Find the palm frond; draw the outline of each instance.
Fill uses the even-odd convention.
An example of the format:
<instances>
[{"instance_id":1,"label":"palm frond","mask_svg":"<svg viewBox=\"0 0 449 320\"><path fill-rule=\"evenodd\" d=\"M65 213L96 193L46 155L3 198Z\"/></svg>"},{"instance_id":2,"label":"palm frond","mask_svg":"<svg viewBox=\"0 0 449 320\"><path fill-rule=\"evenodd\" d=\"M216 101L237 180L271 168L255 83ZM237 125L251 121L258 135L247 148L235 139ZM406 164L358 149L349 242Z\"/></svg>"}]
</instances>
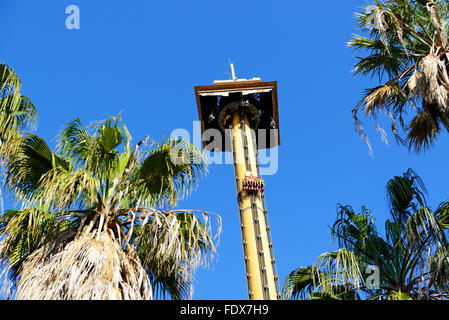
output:
<instances>
[{"instance_id":1,"label":"palm frond","mask_svg":"<svg viewBox=\"0 0 449 320\"><path fill-rule=\"evenodd\" d=\"M319 282L319 271L313 266L309 266L307 267L301 267L291 272L286 278L283 289L283 299L299 299L303 300L309 297L312 293L317 291L317 287Z\"/></svg>"},{"instance_id":2,"label":"palm frond","mask_svg":"<svg viewBox=\"0 0 449 320\"><path fill-rule=\"evenodd\" d=\"M9 158L6 164L6 170L4 176L3 184L6 189L14 194L17 198L26 200L39 194L42 190L39 186L40 181L43 176L51 170L58 167L69 169L71 166L70 162L52 152L44 140L36 135L30 134L20 140L20 148L17 154Z\"/></svg>"},{"instance_id":3,"label":"palm frond","mask_svg":"<svg viewBox=\"0 0 449 320\"><path fill-rule=\"evenodd\" d=\"M141 203L141 199L152 199L151 205L161 206L165 204L172 205L176 205L177 201L182 199L195 189L200 177L207 172L207 165L203 153L195 146L189 142L181 139L176 139L157 145L143 161L133 182L136 189L139 203Z\"/></svg>"},{"instance_id":4,"label":"palm frond","mask_svg":"<svg viewBox=\"0 0 449 320\"><path fill-rule=\"evenodd\" d=\"M0 62L0 110L11 110L12 112L16 111L19 107L21 103L21 92L20 94L22 84L19 78L15 72L6 64Z\"/></svg>"},{"instance_id":5,"label":"palm frond","mask_svg":"<svg viewBox=\"0 0 449 320\"><path fill-rule=\"evenodd\" d=\"M79 164L84 164L89 154L89 150L93 149L93 137L89 135L89 134L82 124L79 118L74 118L74 119L65 124L60 132L57 137L57 152L62 156L67 159L74 163Z\"/></svg>"},{"instance_id":6,"label":"palm frond","mask_svg":"<svg viewBox=\"0 0 449 320\"><path fill-rule=\"evenodd\" d=\"M427 191L422 180L412 169L408 169L402 176L396 176L388 181L386 188L386 195L395 220L405 221L398 215L400 215L406 219L410 213L412 211L418 207L422 206L426 206L425 194Z\"/></svg>"},{"instance_id":7,"label":"palm frond","mask_svg":"<svg viewBox=\"0 0 449 320\"><path fill-rule=\"evenodd\" d=\"M353 113L356 129L372 152L370 143L357 116L359 109L363 108L366 116L372 117L376 122L376 129L381 132L385 142L385 132L379 128L376 117L383 111L387 113L397 142L403 144L407 139L409 148L419 151L428 149L439 133L440 123L449 131L449 120L447 113L449 102L449 62L445 56L448 36L449 8L445 2L432 0L416 1L376 0L361 9L366 11L357 15L360 28L369 36L355 35L348 45L358 51L363 51L366 55L358 58L353 70L354 74L362 77L375 76L382 82L384 77L388 77L388 83L366 90L360 103L354 108ZM415 111L418 113L407 127L404 119ZM399 131L408 132L405 139Z\"/></svg>"},{"instance_id":8,"label":"palm frond","mask_svg":"<svg viewBox=\"0 0 449 320\"><path fill-rule=\"evenodd\" d=\"M213 257L216 250L214 239L211 235L211 222L207 214L203 213L203 222L196 214L184 210L164 212L147 212L137 220L141 223L135 223L133 234L132 243L136 246L139 257L146 269L150 271L155 283L160 283L162 278L181 283L180 291L174 291L172 287L168 293L173 297L185 299L191 297L191 291L192 275L199 266L206 266ZM215 237L219 237L221 223L219 219Z\"/></svg>"}]
</instances>

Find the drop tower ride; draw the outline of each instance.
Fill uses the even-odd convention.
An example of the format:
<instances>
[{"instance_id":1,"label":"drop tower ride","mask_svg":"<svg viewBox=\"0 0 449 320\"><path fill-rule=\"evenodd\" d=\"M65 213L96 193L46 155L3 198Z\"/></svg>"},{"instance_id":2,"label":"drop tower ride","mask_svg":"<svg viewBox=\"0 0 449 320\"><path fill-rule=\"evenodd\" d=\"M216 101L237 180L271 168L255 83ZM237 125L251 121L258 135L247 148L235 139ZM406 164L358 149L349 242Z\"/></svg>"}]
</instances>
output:
<instances>
[{"instance_id":1,"label":"drop tower ride","mask_svg":"<svg viewBox=\"0 0 449 320\"><path fill-rule=\"evenodd\" d=\"M200 86L194 86L202 133L209 129L218 129L222 133L221 150L208 150L213 151L233 152L233 156L237 196L244 258L245 274L247 282L248 296L250 300L275 300L280 299L280 290L265 198L265 185L260 175L260 168L258 160L258 150L280 146L277 89L277 81L264 82L257 78L246 80L235 79L232 63L233 80L215 81L212 85ZM207 149L206 141L203 141L203 147Z\"/></svg>"}]
</instances>

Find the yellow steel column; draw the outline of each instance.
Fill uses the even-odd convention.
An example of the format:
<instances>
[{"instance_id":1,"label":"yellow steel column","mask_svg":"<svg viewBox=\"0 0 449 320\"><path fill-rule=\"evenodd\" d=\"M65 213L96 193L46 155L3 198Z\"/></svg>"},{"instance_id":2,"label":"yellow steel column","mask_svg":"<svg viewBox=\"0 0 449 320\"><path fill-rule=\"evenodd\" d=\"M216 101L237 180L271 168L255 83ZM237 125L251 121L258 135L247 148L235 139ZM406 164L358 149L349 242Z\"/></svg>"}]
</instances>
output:
<instances>
[{"instance_id":1,"label":"yellow steel column","mask_svg":"<svg viewBox=\"0 0 449 320\"><path fill-rule=\"evenodd\" d=\"M251 289L250 297L254 300L262 300L266 299L277 300L277 293L267 232L263 209L263 205L260 193L254 195L242 190L242 182L247 174L251 174L255 177L258 177L258 172L256 164L256 153L253 147L253 141L247 115L242 115L243 119L237 110L233 115L233 140L235 153L234 158L238 182L237 191L242 191L240 194L240 207L243 238L246 243L246 251L245 263L250 276L248 285ZM248 159L245 159L247 154Z\"/></svg>"}]
</instances>

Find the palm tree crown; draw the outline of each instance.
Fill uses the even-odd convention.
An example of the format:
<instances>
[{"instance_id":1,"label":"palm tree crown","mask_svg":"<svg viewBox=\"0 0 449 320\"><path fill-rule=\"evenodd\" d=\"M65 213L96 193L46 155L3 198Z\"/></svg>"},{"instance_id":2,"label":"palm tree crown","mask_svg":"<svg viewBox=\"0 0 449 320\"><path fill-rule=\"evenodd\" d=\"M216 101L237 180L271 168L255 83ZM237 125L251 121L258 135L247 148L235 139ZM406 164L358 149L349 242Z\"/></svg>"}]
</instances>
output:
<instances>
[{"instance_id":1,"label":"palm tree crown","mask_svg":"<svg viewBox=\"0 0 449 320\"><path fill-rule=\"evenodd\" d=\"M322 254L312 266L298 268L289 274L284 285L284 298L352 300L357 299L412 299L421 300L449 298L449 246L445 236L449 225L449 209L447 202L443 202L434 213L428 206L424 196L424 186L421 180L411 169L401 176L395 177L387 183L386 192L390 208L390 217L385 224L385 238L379 234L370 211L367 207L363 207L362 212L357 213L349 206L339 205L337 219L332 228L332 239L336 239L340 249Z\"/></svg>"},{"instance_id":2,"label":"palm tree crown","mask_svg":"<svg viewBox=\"0 0 449 320\"><path fill-rule=\"evenodd\" d=\"M369 142L358 118L359 111L363 109L365 116L376 119L376 129L382 133L384 139L387 133L377 124L377 115L384 110L391 120L391 127L397 142L407 144L409 148L419 152L428 148L435 140L442 128L449 130L449 57L448 53L449 17L449 5L448 1L430 0L390 0L380 1L376 0L363 8L358 20L361 30L370 35L366 37L357 35L347 44L356 50L362 50L368 54L364 57L359 57L353 71L360 76L377 76L382 83L381 85L365 90L363 98L353 111L357 129L369 146ZM408 113L412 114L410 121L405 118ZM401 130L405 132L406 138L401 134Z\"/></svg>"},{"instance_id":3,"label":"palm tree crown","mask_svg":"<svg viewBox=\"0 0 449 320\"><path fill-rule=\"evenodd\" d=\"M208 262L216 250L211 230L210 214L198 211L174 209L180 199L191 192L206 169L202 153L193 145L183 140L170 140L161 144L148 142L148 137L134 145L128 130L117 115L95 124L86 129L78 118L66 124L57 137L57 150L53 153L43 139L33 134L25 136L19 152L8 160L5 173L5 188L22 203L24 209L7 211L0 220L0 231L5 237L0 246L0 257L15 281L16 297L26 299L143 299L168 295L175 300L191 297L193 273L198 266Z\"/></svg>"}]
</instances>

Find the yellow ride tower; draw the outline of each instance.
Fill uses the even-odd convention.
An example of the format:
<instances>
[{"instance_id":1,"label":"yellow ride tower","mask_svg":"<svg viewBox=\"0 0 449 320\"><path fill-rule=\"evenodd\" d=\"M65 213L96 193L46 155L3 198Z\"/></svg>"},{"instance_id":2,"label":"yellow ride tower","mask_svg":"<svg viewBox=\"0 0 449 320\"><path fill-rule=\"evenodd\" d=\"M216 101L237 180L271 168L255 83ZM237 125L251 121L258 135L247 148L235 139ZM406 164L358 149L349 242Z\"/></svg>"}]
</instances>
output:
<instances>
[{"instance_id":1,"label":"yellow ride tower","mask_svg":"<svg viewBox=\"0 0 449 320\"><path fill-rule=\"evenodd\" d=\"M260 176L258 157L258 149L271 148L280 145L277 94L277 81L264 82L259 79L245 80L238 80L221 81L215 81L212 85L195 87L195 91L202 133L209 129L220 130L222 139L213 143L211 151L227 151L233 153L236 185L246 275L248 292L249 300L275 300L280 299L280 290L265 200L265 185ZM206 149L211 148L205 140L202 145Z\"/></svg>"}]
</instances>

